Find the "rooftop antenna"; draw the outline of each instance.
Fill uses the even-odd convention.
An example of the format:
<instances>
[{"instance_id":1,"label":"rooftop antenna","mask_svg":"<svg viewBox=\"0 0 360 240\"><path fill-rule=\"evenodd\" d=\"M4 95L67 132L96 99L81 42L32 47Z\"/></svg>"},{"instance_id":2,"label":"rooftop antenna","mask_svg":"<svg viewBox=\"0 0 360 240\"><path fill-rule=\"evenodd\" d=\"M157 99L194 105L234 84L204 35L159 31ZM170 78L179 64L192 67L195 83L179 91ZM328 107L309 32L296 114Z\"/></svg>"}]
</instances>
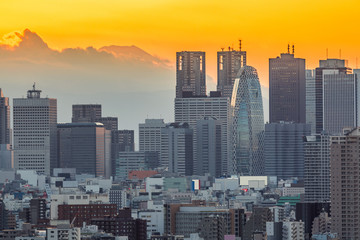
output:
<instances>
[{"instance_id":1,"label":"rooftop antenna","mask_svg":"<svg viewBox=\"0 0 360 240\"><path fill-rule=\"evenodd\" d=\"M34 82L33 87L34 92L35 90L36 82Z\"/></svg>"},{"instance_id":2,"label":"rooftop antenna","mask_svg":"<svg viewBox=\"0 0 360 240\"><path fill-rule=\"evenodd\" d=\"M290 54L290 44L288 44L288 54Z\"/></svg>"},{"instance_id":3,"label":"rooftop antenna","mask_svg":"<svg viewBox=\"0 0 360 240\"><path fill-rule=\"evenodd\" d=\"M328 48L326 48L326 57L328 60Z\"/></svg>"},{"instance_id":4,"label":"rooftop antenna","mask_svg":"<svg viewBox=\"0 0 360 240\"><path fill-rule=\"evenodd\" d=\"M292 54L294 54L295 50L293 49L295 49L293 44L292 46Z\"/></svg>"},{"instance_id":5,"label":"rooftop antenna","mask_svg":"<svg viewBox=\"0 0 360 240\"><path fill-rule=\"evenodd\" d=\"M242 49L242 41L243 40L239 39L239 50L241 53Z\"/></svg>"}]
</instances>

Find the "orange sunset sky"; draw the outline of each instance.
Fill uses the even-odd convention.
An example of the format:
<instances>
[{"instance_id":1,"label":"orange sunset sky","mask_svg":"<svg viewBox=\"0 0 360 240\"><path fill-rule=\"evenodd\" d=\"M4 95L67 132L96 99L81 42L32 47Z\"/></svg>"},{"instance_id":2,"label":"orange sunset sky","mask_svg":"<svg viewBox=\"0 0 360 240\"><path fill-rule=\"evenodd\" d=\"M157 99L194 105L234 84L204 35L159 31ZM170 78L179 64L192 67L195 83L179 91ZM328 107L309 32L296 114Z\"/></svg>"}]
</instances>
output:
<instances>
[{"instance_id":1,"label":"orange sunset sky","mask_svg":"<svg viewBox=\"0 0 360 240\"><path fill-rule=\"evenodd\" d=\"M328 48L329 58L338 58L340 48L342 58L349 60L349 67L356 68L356 58L360 56L360 41L359 18L360 2L356 0L344 0L340 1L324 0L237 0L233 1L191 0L134 0L130 1L114 0L9 0L0 2L0 36L16 31L22 31L27 28L40 35L51 48L60 50L69 47L83 47L92 46L96 48L106 45L136 45L153 55L175 62L175 51L190 50L198 50L205 51L207 55L207 73L215 82L216 78L216 54L221 48L230 46L238 49L238 38L243 39L243 48L248 54L248 64L257 68L263 85L268 86L268 58L277 56L282 52L286 51L288 43L295 44L295 56L306 59L307 68L316 68L318 60L326 58L326 49ZM7 43L11 40L4 38L2 43Z\"/></svg>"}]
</instances>

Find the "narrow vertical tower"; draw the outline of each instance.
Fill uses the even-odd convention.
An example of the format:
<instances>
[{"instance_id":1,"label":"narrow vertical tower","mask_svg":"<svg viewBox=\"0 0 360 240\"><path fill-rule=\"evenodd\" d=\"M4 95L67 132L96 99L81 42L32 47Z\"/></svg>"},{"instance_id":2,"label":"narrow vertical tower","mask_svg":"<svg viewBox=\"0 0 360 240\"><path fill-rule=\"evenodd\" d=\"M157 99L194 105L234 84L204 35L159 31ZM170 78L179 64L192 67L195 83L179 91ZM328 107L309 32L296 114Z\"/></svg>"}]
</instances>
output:
<instances>
[{"instance_id":1,"label":"narrow vertical tower","mask_svg":"<svg viewBox=\"0 0 360 240\"><path fill-rule=\"evenodd\" d=\"M10 117L10 111L9 98L4 96L2 89L0 87L0 144L11 144Z\"/></svg>"},{"instance_id":2,"label":"narrow vertical tower","mask_svg":"<svg viewBox=\"0 0 360 240\"><path fill-rule=\"evenodd\" d=\"M240 69L238 76L235 80L234 85L231 103L233 123L233 156L234 168L242 175L264 175L263 143L264 133L264 125L263 108L261 88L257 72L255 68L250 66L245 66Z\"/></svg>"},{"instance_id":3,"label":"narrow vertical tower","mask_svg":"<svg viewBox=\"0 0 360 240\"><path fill-rule=\"evenodd\" d=\"M18 170L35 170L39 173L50 175L52 169L57 167L57 99L51 98L40 98L41 90L36 90L34 84L33 89L28 91L27 98L16 98L13 100L14 124L14 150L15 168Z\"/></svg>"},{"instance_id":4,"label":"narrow vertical tower","mask_svg":"<svg viewBox=\"0 0 360 240\"><path fill-rule=\"evenodd\" d=\"M205 52L196 51L185 51L181 52L176 52L176 62L177 66L176 71L176 98L190 97L195 96L206 96L206 85L205 62Z\"/></svg>"},{"instance_id":5,"label":"narrow vertical tower","mask_svg":"<svg viewBox=\"0 0 360 240\"><path fill-rule=\"evenodd\" d=\"M0 169L10 169L14 167L13 164L13 153L11 145L12 143L11 135L10 122L10 111L9 98L4 96L2 89L0 87Z\"/></svg>"}]
</instances>

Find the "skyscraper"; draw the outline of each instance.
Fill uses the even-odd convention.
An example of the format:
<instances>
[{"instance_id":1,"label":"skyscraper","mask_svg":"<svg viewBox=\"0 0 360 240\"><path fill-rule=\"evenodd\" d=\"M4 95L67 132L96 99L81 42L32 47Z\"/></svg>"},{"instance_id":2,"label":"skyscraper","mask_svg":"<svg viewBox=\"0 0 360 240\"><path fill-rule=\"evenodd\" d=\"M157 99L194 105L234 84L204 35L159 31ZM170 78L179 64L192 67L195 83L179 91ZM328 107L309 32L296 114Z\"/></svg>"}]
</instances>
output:
<instances>
[{"instance_id":1,"label":"skyscraper","mask_svg":"<svg viewBox=\"0 0 360 240\"><path fill-rule=\"evenodd\" d=\"M218 76L217 87L217 91L221 92L221 96L231 98L233 89L233 85L239 71L241 67L246 66L246 51L241 51L241 49L238 51L229 49L229 51L221 51L217 52L217 72Z\"/></svg>"},{"instance_id":2,"label":"skyscraper","mask_svg":"<svg viewBox=\"0 0 360 240\"><path fill-rule=\"evenodd\" d=\"M338 73L334 71L330 73L323 70L323 129L327 132L332 135L337 135L341 134L344 127L348 127L352 128L358 126L358 99L359 95L358 90L358 83L356 75L352 74Z\"/></svg>"},{"instance_id":3,"label":"skyscraper","mask_svg":"<svg viewBox=\"0 0 360 240\"><path fill-rule=\"evenodd\" d=\"M76 168L78 174L84 173L96 175L96 177L100 176L108 178L112 175L111 168L112 168L111 159L111 131L106 129L102 123L67 123L65 124L58 124L58 152L59 166L62 168Z\"/></svg>"},{"instance_id":4,"label":"skyscraper","mask_svg":"<svg viewBox=\"0 0 360 240\"><path fill-rule=\"evenodd\" d=\"M94 120L96 121L94 122L99 122L104 124L104 127L108 130L112 131L113 132L118 130L118 118L116 117L102 117Z\"/></svg>"},{"instance_id":5,"label":"skyscraper","mask_svg":"<svg viewBox=\"0 0 360 240\"><path fill-rule=\"evenodd\" d=\"M316 132L316 117L315 111L316 113L315 94L315 70L306 70L306 123L311 125L311 133L315 134Z\"/></svg>"},{"instance_id":6,"label":"skyscraper","mask_svg":"<svg viewBox=\"0 0 360 240\"><path fill-rule=\"evenodd\" d=\"M250 66L243 66L240 70L234 83L234 87L231 102L233 125L233 161L235 164L234 168L242 175L264 175L263 146L264 122L261 88L256 69Z\"/></svg>"},{"instance_id":7,"label":"skyscraper","mask_svg":"<svg viewBox=\"0 0 360 240\"><path fill-rule=\"evenodd\" d=\"M222 157L222 146L221 142L222 132L221 134L222 125L221 121L211 117L205 117L203 119L198 120L196 125L197 149L197 175L204 175L208 173L215 177L221 177Z\"/></svg>"},{"instance_id":8,"label":"skyscraper","mask_svg":"<svg viewBox=\"0 0 360 240\"><path fill-rule=\"evenodd\" d=\"M145 123L140 123L139 126L139 151L146 152L156 152L160 153L161 143L161 129L167 126L165 124L163 119L145 119Z\"/></svg>"},{"instance_id":9,"label":"skyscraper","mask_svg":"<svg viewBox=\"0 0 360 240\"><path fill-rule=\"evenodd\" d=\"M183 176L189 176L193 175L193 130L188 127L190 126L186 123L172 123L161 129L161 142L160 163L162 167L168 167L169 172L176 173Z\"/></svg>"},{"instance_id":10,"label":"skyscraper","mask_svg":"<svg viewBox=\"0 0 360 240\"><path fill-rule=\"evenodd\" d=\"M10 169L14 167L13 158L13 151L11 145L12 144L11 139L10 118L10 111L9 98L4 96L2 89L0 87L0 169Z\"/></svg>"},{"instance_id":11,"label":"skyscraper","mask_svg":"<svg viewBox=\"0 0 360 240\"><path fill-rule=\"evenodd\" d=\"M57 167L57 100L52 98L40 98L41 90L35 90L35 83L32 90L27 91L27 98L16 98L13 100L14 126L14 150L15 168L21 170L35 170L39 173L50 175L52 169Z\"/></svg>"},{"instance_id":12,"label":"skyscraper","mask_svg":"<svg viewBox=\"0 0 360 240\"><path fill-rule=\"evenodd\" d=\"M280 179L289 179L293 177L304 178L304 148L303 137L310 135L310 125L302 123L284 122L279 123L269 123L265 125L265 175L270 176L276 176Z\"/></svg>"},{"instance_id":13,"label":"skyscraper","mask_svg":"<svg viewBox=\"0 0 360 240\"><path fill-rule=\"evenodd\" d=\"M134 135L134 130L118 130L112 132L112 143L115 144L114 146L114 150L115 148L117 152L131 152L135 150Z\"/></svg>"},{"instance_id":14,"label":"skyscraper","mask_svg":"<svg viewBox=\"0 0 360 240\"><path fill-rule=\"evenodd\" d=\"M339 233L339 239L360 239L360 227L359 216L360 203L359 198L360 190L359 186L360 182L360 171L359 167L360 161L360 153L359 149L360 141L360 128L353 129L344 129L344 135L331 137L330 163L331 181L330 187L331 203L331 219L332 217L331 232Z\"/></svg>"},{"instance_id":15,"label":"skyscraper","mask_svg":"<svg viewBox=\"0 0 360 240\"><path fill-rule=\"evenodd\" d=\"M232 160L229 155L229 153L231 150L231 122L230 103L230 99L226 97L219 97L210 95L210 97L188 98L175 98L175 122L185 122L189 124L190 128L192 128L194 132L194 169L196 174L197 168L197 134L196 127L197 121L202 119L205 117L212 117L216 119L221 121L222 125L221 134L221 144L222 160L221 174L233 174L234 172Z\"/></svg>"},{"instance_id":16,"label":"skyscraper","mask_svg":"<svg viewBox=\"0 0 360 240\"><path fill-rule=\"evenodd\" d=\"M330 138L328 134L323 133L310 136L306 136L304 139L304 175L305 197L306 202L330 202Z\"/></svg>"},{"instance_id":17,"label":"skyscraper","mask_svg":"<svg viewBox=\"0 0 360 240\"><path fill-rule=\"evenodd\" d=\"M320 133L324 130L323 123L323 87L324 75L331 74L346 74L350 72L352 70L345 66L345 60L335 59L328 59L326 60L320 60L319 62L319 66L316 70L315 75L315 98L316 117L315 115L316 121L316 133Z\"/></svg>"},{"instance_id":18,"label":"skyscraper","mask_svg":"<svg viewBox=\"0 0 360 240\"><path fill-rule=\"evenodd\" d=\"M177 52L176 55L176 98L181 98L185 96L206 96L206 85L205 62L205 52L193 51L184 51L182 52Z\"/></svg>"},{"instance_id":19,"label":"skyscraper","mask_svg":"<svg viewBox=\"0 0 360 240\"><path fill-rule=\"evenodd\" d=\"M112 173L114 177L115 176L116 162L116 160L118 157L119 152L131 152L135 151L134 134L134 130L115 130L110 133L112 134L111 141L112 141L111 148L112 169Z\"/></svg>"},{"instance_id":20,"label":"skyscraper","mask_svg":"<svg viewBox=\"0 0 360 240\"><path fill-rule=\"evenodd\" d=\"M11 144L11 140L10 121L10 111L9 98L4 96L2 89L0 87L0 144Z\"/></svg>"},{"instance_id":21,"label":"skyscraper","mask_svg":"<svg viewBox=\"0 0 360 240\"><path fill-rule=\"evenodd\" d=\"M270 122L275 123L281 121L285 121L299 123L305 123L305 109L306 105L305 100L305 59L298 58L294 58L294 54L290 54L290 50L288 53L284 53L279 57L269 59L269 100Z\"/></svg>"},{"instance_id":22,"label":"skyscraper","mask_svg":"<svg viewBox=\"0 0 360 240\"><path fill-rule=\"evenodd\" d=\"M82 122L95 122L102 117L102 108L100 104L76 104L72 106L72 121L73 123Z\"/></svg>"}]
</instances>

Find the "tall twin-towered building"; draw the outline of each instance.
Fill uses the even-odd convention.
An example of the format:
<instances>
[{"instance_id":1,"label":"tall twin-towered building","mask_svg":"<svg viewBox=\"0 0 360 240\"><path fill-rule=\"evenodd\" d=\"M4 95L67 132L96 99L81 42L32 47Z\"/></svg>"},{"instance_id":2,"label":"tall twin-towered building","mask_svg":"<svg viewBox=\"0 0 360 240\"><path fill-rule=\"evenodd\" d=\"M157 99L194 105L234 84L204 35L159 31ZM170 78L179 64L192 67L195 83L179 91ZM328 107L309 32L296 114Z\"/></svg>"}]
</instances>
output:
<instances>
[{"instance_id":1,"label":"tall twin-towered building","mask_svg":"<svg viewBox=\"0 0 360 240\"><path fill-rule=\"evenodd\" d=\"M229 49L229 51L218 51L218 77L217 92L211 92L210 97L206 96L205 79L198 77L189 78L189 76L205 76L205 54L200 52L177 52L177 80L175 106L175 122L187 122L194 132L193 156L194 160L194 173L201 174L216 168L212 173L216 176L239 173L246 175L263 173L263 138L264 124L262 98L260 83L255 69L246 65L246 52ZM216 138L212 140L221 142L221 149L215 153L209 147L210 142L205 144L201 136L215 133L220 123L221 127L216 136L221 135L221 140ZM207 125L208 129L199 126L199 121L205 119L213 119L218 123ZM215 155L216 159L209 157ZM220 161L218 155L222 155ZM205 86L200 88L197 86ZM203 91L196 90L203 89Z\"/></svg>"}]
</instances>

